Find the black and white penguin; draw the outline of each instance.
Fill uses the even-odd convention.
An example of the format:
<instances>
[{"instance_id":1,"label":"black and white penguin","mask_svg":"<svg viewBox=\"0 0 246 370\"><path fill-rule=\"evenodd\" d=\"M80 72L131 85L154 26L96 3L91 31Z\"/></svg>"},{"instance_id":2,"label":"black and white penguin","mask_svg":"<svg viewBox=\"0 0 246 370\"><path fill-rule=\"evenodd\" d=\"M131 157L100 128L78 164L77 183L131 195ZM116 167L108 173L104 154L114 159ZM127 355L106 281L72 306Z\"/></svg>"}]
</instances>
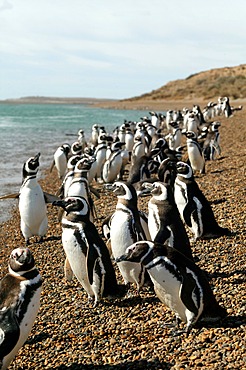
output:
<instances>
[{"instance_id":1,"label":"black and white penguin","mask_svg":"<svg viewBox=\"0 0 246 370\"><path fill-rule=\"evenodd\" d=\"M11 252L9 263L9 272L0 282L0 369L3 370L7 369L19 350L23 345L27 339L37 315L40 305L40 297L42 286L42 279L36 267L32 253L28 248L16 248Z\"/></svg>"},{"instance_id":2,"label":"black and white penguin","mask_svg":"<svg viewBox=\"0 0 246 370\"><path fill-rule=\"evenodd\" d=\"M221 124L219 121L213 121L208 128L206 126L205 133L205 139L203 143L202 149L206 160L214 160L216 155L221 155L220 138L219 128Z\"/></svg>"},{"instance_id":3,"label":"black and white penguin","mask_svg":"<svg viewBox=\"0 0 246 370\"><path fill-rule=\"evenodd\" d=\"M46 203L51 203L58 198L53 195L47 193L43 191L40 185L37 180L37 175L39 168L39 162L40 152L35 156L30 158L24 163L23 167L22 176L23 178L21 187L18 195L19 199L19 209L21 221L21 231L24 237L27 245L31 236L39 236L41 242L45 234L46 234L48 226L48 221Z\"/></svg>"},{"instance_id":4,"label":"black and white penguin","mask_svg":"<svg viewBox=\"0 0 246 370\"><path fill-rule=\"evenodd\" d=\"M61 207L65 210L62 220L62 242L65 253L71 269L73 273L86 291L89 299L94 299L94 308L102 297L116 297L123 293L117 283L115 273L108 250L104 242L100 236L95 226L89 219L89 206L86 198L78 197L68 197L63 200L54 202L53 205Z\"/></svg>"},{"instance_id":5,"label":"black and white penguin","mask_svg":"<svg viewBox=\"0 0 246 370\"><path fill-rule=\"evenodd\" d=\"M194 236L194 240L201 238L208 239L213 238L217 238L223 235L232 235L229 229L220 227L216 220L212 209L208 201L199 187L196 181L195 181L192 169L186 162L178 162L175 164L177 173L174 185L174 198L176 203L182 220L190 229Z\"/></svg>"},{"instance_id":6,"label":"black and white penguin","mask_svg":"<svg viewBox=\"0 0 246 370\"><path fill-rule=\"evenodd\" d=\"M112 189L117 198L117 202L116 209L112 216L110 224L110 235L112 255L115 259L125 253L126 248L133 243L139 240L150 240L150 236L148 228L147 222L140 218L139 211L137 205L137 195L135 189L131 184L121 181L117 181L112 185ZM125 284L134 283L136 284L138 291L143 284L145 272L141 265L138 263L133 264L133 263L124 262L118 264L119 269L123 277Z\"/></svg>"},{"instance_id":7,"label":"black and white penguin","mask_svg":"<svg viewBox=\"0 0 246 370\"><path fill-rule=\"evenodd\" d=\"M187 139L187 152L189 160L189 162L194 172L199 171L201 175L202 174L205 174L205 158L199 143L198 142L196 133L192 131L187 131L184 133Z\"/></svg>"},{"instance_id":8,"label":"black and white penguin","mask_svg":"<svg viewBox=\"0 0 246 370\"><path fill-rule=\"evenodd\" d=\"M73 156L69 158L67 165L67 170L64 178L60 187L56 193L56 195L62 198L65 198L67 195L68 189L72 181L74 174L74 169L77 163L82 157L79 155L73 155Z\"/></svg>"},{"instance_id":9,"label":"black and white penguin","mask_svg":"<svg viewBox=\"0 0 246 370\"><path fill-rule=\"evenodd\" d=\"M111 183L115 181L120 175L120 172L122 168L123 162L122 152L122 148L125 144L126 143L122 142L119 141L112 144L110 149L111 153L104 163L102 173L103 181L106 183Z\"/></svg>"},{"instance_id":10,"label":"black and white penguin","mask_svg":"<svg viewBox=\"0 0 246 370\"><path fill-rule=\"evenodd\" d=\"M176 315L176 321L182 320L186 324L186 333L188 334L193 326L199 321L208 322L214 322L223 319L227 314L226 310L218 304L210 286L203 272L195 263L173 248L169 246L149 241L139 241L128 247L123 255L116 259L116 263L128 262L137 263L141 263L148 272L153 283L155 292L159 299L171 309Z\"/></svg>"},{"instance_id":11,"label":"black and white penguin","mask_svg":"<svg viewBox=\"0 0 246 370\"><path fill-rule=\"evenodd\" d=\"M50 168L50 171L51 173L54 166L56 167L59 179L63 179L64 175L65 175L67 166L68 156L70 152L71 148L70 144L68 144L66 143L57 148L57 149L54 154L54 159L52 164Z\"/></svg>"},{"instance_id":12,"label":"black and white penguin","mask_svg":"<svg viewBox=\"0 0 246 370\"><path fill-rule=\"evenodd\" d=\"M93 222L95 214L95 211L93 199L91 193L92 188L89 185L89 183L87 177L88 172L90 169L95 160L95 158L93 157L89 157L85 156L75 164L74 175L69 187L67 191L67 196L80 196L85 198L88 202L90 206L90 220Z\"/></svg>"},{"instance_id":13,"label":"black and white penguin","mask_svg":"<svg viewBox=\"0 0 246 370\"><path fill-rule=\"evenodd\" d=\"M176 204L174 200L173 191L170 185L160 182L149 183L147 182L143 185L149 189L152 196L148 203L148 226L151 238L152 241L163 244L165 243L181 252L188 258L193 259L192 253L188 237L183 223L180 217Z\"/></svg>"}]
</instances>

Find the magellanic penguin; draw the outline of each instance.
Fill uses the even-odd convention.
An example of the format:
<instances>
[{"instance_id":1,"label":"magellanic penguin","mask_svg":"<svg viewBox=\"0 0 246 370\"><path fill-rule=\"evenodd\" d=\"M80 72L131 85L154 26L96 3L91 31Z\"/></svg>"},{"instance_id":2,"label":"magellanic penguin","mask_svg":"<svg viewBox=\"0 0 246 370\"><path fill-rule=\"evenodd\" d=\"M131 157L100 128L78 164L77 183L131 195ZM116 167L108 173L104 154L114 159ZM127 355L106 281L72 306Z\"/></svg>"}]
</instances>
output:
<instances>
[{"instance_id":1,"label":"magellanic penguin","mask_svg":"<svg viewBox=\"0 0 246 370\"><path fill-rule=\"evenodd\" d=\"M9 272L0 282L0 369L3 370L7 369L19 350L23 345L27 339L37 315L40 305L40 298L42 282L41 276L36 268L33 256L31 252L28 248L16 248L11 252L9 263Z\"/></svg>"},{"instance_id":2,"label":"magellanic penguin","mask_svg":"<svg viewBox=\"0 0 246 370\"><path fill-rule=\"evenodd\" d=\"M177 173L174 185L174 198L176 203L182 220L190 229L194 236L194 240L201 238L205 239L216 238L225 235L231 235L230 229L220 227L216 220L212 209L208 201L199 187L196 181L195 181L192 169L186 162L178 162L175 164Z\"/></svg>"},{"instance_id":3,"label":"magellanic penguin","mask_svg":"<svg viewBox=\"0 0 246 370\"><path fill-rule=\"evenodd\" d=\"M170 185L160 182L149 183L147 182L142 185L149 188L152 197L148 203L148 226L151 238L152 241L163 244L165 243L183 253L188 258L193 259L192 253L188 237L183 223L180 217L174 198L172 189Z\"/></svg>"},{"instance_id":4,"label":"magellanic penguin","mask_svg":"<svg viewBox=\"0 0 246 370\"><path fill-rule=\"evenodd\" d=\"M114 297L119 296L125 292L121 291L120 287L117 283L115 273L108 250L104 242L100 236L94 224L89 220L89 206L86 198L78 197L68 197L63 200L54 202L53 205L62 207L65 211L62 220L62 242L64 250L70 266L74 274L88 294L88 298L94 300L94 308L102 297Z\"/></svg>"},{"instance_id":5,"label":"magellanic penguin","mask_svg":"<svg viewBox=\"0 0 246 370\"><path fill-rule=\"evenodd\" d=\"M112 189L117 198L117 202L116 209L112 216L111 221L110 232L111 246L113 257L116 258L125 253L127 247L138 240L150 240L150 236L148 228L147 222L140 218L139 211L137 205L137 198L136 191L131 184L121 181L117 181L112 185ZM123 277L125 285L129 285L129 283L135 283L138 291L144 282L145 269L138 263L124 262L118 264L119 269Z\"/></svg>"},{"instance_id":6,"label":"magellanic penguin","mask_svg":"<svg viewBox=\"0 0 246 370\"><path fill-rule=\"evenodd\" d=\"M50 168L50 173L55 165L55 167L56 167L59 179L63 179L63 178L65 175L67 167L68 156L71 149L71 145L66 143L57 148L57 149L54 154L54 159L52 164Z\"/></svg>"},{"instance_id":7,"label":"magellanic penguin","mask_svg":"<svg viewBox=\"0 0 246 370\"><path fill-rule=\"evenodd\" d=\"M182 320L186 325L186 333L188 334L193 326L199 321L208 322L214 322L223 319L227 314L226 310L218 304L209 284L203 272L195 263L173 248L169 246L149 241L139 241L128 247L123 255L116 259L116 263L128 262L137 263L141 263L148 272L153 283L155 292L159 299L173 311L175 312L177 321Z\"/></svg>"},{"instance_id":8,"label":"magellanic penguin","mask_svg":"<svg viewBox=\"0 0 246 370\"><path fill-rule=\"evenodd\" d=\"M106 160L103 166L102 175L103 181L106 183L112 183L120 176L120 172L122 167L123 162L122 153L122 147L126 144L123 142L118 141L118 142L113 143L111 146L111 153L107 159Z\"/></svg>"},{"instance_id":9,"label":"magellanic penguin","mask_svg":"<svg viewBox=\"0 0 246 370\"><path fill-rule=\"evenodd\" d=\"M23 178L22 184L18 195L19 199L19 209L21 221L21 231L24 237L27 245L31 236L40 236L40 241L42 241L44 235L46 234L48 226L48 221L46 203L51 203L58 198L55 196L47 193L43 191L40 185L37 180L37 174L39 167L39 162L40 152L35 156L30 158L24 163L22 172Z\"/></svg>"},{"instance_id":10,"label":"magellanic penguin","mask_svg":"<svg viewBox=\"0 0 246 370\"><path fill-rule=\"evenodd\" d=\"M192 170L195 172L199 170L200 174L205 174L205 160L204 155L200 146L197 139L197 134L192 131L188 131L184 133L187 138L187 150L190 166L191 164Z\"/></svg>"}]
</instances>

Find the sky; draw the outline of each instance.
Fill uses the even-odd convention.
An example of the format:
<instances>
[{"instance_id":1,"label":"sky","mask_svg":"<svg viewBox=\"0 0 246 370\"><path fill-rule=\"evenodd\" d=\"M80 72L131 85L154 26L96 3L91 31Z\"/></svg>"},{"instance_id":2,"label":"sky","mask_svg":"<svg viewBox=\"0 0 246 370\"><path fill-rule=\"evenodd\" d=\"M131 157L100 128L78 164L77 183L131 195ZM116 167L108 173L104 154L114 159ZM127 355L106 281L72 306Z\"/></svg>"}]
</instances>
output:
<instances>
[{"instance_id":1,"label":"sky","mask_svg":"<svg viewBox=\"0 0 246 370\"><path fill-rule=\"evenodd\" d=\"M185 0L26 0L0 0L0 99L17 98L29 96L80 97L122 99L140 95L156 89L170 81L185 78L192 74L211 69L234 66L246 63L246 0Z\"/></svg>"}]
</instances>

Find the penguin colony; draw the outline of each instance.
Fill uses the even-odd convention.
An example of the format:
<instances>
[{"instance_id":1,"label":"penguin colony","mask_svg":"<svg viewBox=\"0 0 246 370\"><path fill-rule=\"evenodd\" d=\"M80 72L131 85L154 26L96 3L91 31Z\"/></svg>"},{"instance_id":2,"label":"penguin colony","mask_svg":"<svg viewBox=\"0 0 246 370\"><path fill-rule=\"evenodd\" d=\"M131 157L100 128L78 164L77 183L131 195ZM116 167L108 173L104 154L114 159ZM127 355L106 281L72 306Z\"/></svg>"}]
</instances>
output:
<instances>
[{"instance_id":1,"label":"penguin colony","mask_svg":"<svg viewBox=\"0 0 246 370\"><path fill-rule=\"evenodd\" d=\"M44 192L37 181L40 153L28 159L23 166L23 181L18 194L3 195L0 199L19 198L20 227L25 243L29 244L32 237L38 236L41 243L46 234L48 226L46 202L62 209L61 220L62 243L66 257L65 268L71 280L74 275L88 294L88 303L92 302L94 308L103 299L123 298L133 283L137 289L136 295L144 284L150 281L158 298L175 314L177 324L183 321L187 335L197 322L222 320L228 312L217 303L205 274L196 264L192 255L192 243L202 238L214 239L232 232L218 225L210 205L195 180L195 174L205 175L206 160L215 160L221 153L219 134L220 122L212 120L222 114L229 118L233 112L228 97L219 98L217 104L209 104L201 111L199 106L181 111L167 111L166 115L150 112L150 117L144 117L138 122L126 121L111 134L107 133L104 127L96 124L92 126L91 137L86 139L83 130L79 130L77 141L71 144L62 144L55 153L50 172L56 167L60 185L55 196ZM9 272L0 282L0 370L6 369L13 360L21 346L25 343L37 315L39 307L42 281L34 262L32 253L27 247L14 249L10 257ZM92 185L98 183L104 183L104 190L112 192L117 199L116 210L103 221L102 228L106 244L93 222L96 215L93 205L93 196L101 196ZM148 213L142 212L138 207L139 196L148 196ZM116 262L125 285L119 284L116 279Z\"/></svg>"}]
</instances>

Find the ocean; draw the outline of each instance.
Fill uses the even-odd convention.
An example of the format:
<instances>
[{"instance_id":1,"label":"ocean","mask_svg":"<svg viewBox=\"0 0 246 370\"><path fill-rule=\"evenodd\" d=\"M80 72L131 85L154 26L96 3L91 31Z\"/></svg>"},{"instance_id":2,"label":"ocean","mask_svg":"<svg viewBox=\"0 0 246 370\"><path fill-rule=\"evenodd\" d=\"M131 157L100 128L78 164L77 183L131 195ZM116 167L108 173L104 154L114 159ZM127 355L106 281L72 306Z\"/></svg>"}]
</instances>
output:
<instances>
[{"instance_id":1,"label":"ocean","mask_svg":"<svg viewBox=\"0 0 246 370\"><path fill-rule=\"evenodd\" d=\"M42 171L50 167L53 160L53 155L56 149L64 143L72 144L75 140L79 129L83 129L87 140L89 140L91 132L92 125L96 123L105 127L106 131L111 134L114 128L122 124L125 120L139 121L142 116L149 116L149 111L127 110L119 110L96 108L80 104L0 104L0 134L1 140L0 181L0 196L12 193L18 192L20 188L22 179L22 168L25 161L39 152L41 153L40 162L39 179L42 175ZM0 222L6 221L10 216L9 210L19 201L13 199L0 200Z\"/></svg>"}]
</instances>

